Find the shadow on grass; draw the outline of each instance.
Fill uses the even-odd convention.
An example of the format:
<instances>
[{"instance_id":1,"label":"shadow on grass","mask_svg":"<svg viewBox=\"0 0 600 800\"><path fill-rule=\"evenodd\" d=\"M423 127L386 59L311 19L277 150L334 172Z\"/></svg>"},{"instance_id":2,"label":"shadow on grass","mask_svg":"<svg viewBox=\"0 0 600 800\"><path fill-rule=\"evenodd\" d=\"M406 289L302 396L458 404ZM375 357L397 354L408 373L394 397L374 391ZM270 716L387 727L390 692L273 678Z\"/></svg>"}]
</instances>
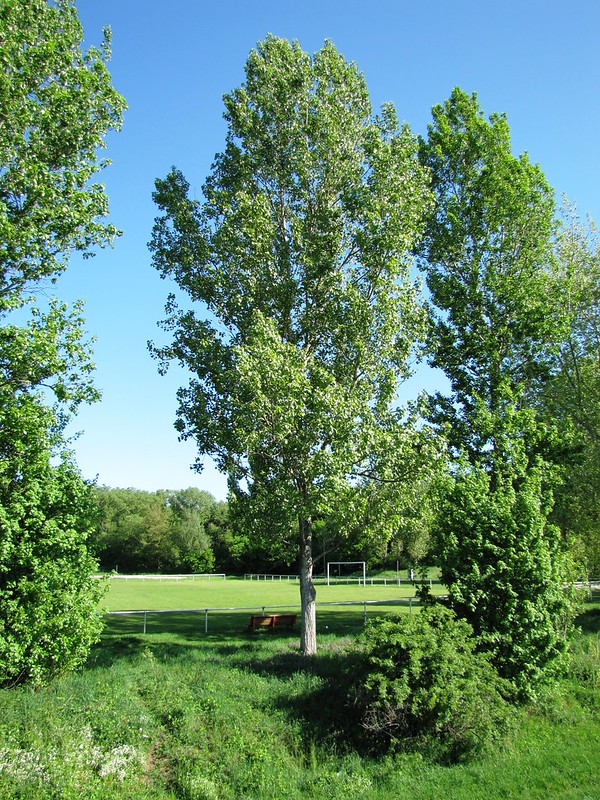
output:
<instances>
[{"instance_id":1,"label":"shadow on grass","mask_svg":"<svg viewBox=\"0 0 600 800\"><path fill-rule=\"evenodd\" d=\"M92 650L87 664L90 668L110 665L121 660L131 660L148 651L161 661L192 658L191 653L199 648L212 650L218 655L228 657L237 653L250 660L255 652L257 656L267 648L282 644L297 652L300 638L299 620L293 630L285 629L250 631L249 626L250 616L248 612L214 613L208 617L208 626L204 613L190 612L170 612L166 613L147 613L145 622L142 614L126 614L106 617L106 623L101 640ZM354 637L364 626L363 617L354 610L319 611L317 622L319 636Z\"/></svg>"},{"instance_id":2,"label":"shadow on grass","mask_svg":"<svg viewBox=\"0 0 600 800\"><path fill-rule=\"evenodd\" d=\"M355 654L342 649L338 652L326 652L306 660L311 665L305 665L304 670L309 669L313 676L319 678L317 686L300 693L282 694L277 698L276 707L285 713L303 729L303 741L313 743L327 751L342 754L354 752L364 756L376 754L373 743L361 724L360 712L352 700L352 687L355 681L357 658ZM278 672L282 669L282 661L274 658L271 668Z\"/></svg>"},{"instance_id":3,"label":"shadow on grass","mask_svg":"<svg viewBox=\"0 0 600 800\"><path fill-rule=\"evenodd\" d=\"M364 627L364 617L354 609L319 610L317 621L319 652L315 657L305 657L300 652L300 626L298 621L295 630L248 631L249 613L222 613L209 620L209 632L205 631L204 615L186 613L174 613L147 616L145 635L142 615L107 616L107 624L100 642L91 651L87 665L90 669L110 666L120 661L133 661L150 653L160 663L183 663L196 660L228 662L233 668L279 678L286 684L290 678L290 691L274 698L275 706L300 724L305 731L305 741L333 745L340 752L357 746L349 737L349 729L361 727L351 724L353 710L348 700L348 688L352 673L347 646ZM307 690L302 689L303 679L297 680L299 673L307 677Z\"/></svg>"},{"instance_id":4,"label":"shadow on grass","mask_svg":"<svg viewBox=\"0 0 600 800\"><path fill-rule=\"evenodd\" d=\"M578 615L575 620L575 625L585 633L600 633L600 608L590 608Z\"/></svg>"},{"instance_id":5,"label":"shadow on grass","mask_svg":"<svg viewBox=\"0 0 600 800\"><path fill-rule=\"evenodd\" d=\"M300 652L299 641L289 641L287 648L270 653L256 649L254 654L238 651L239 658L232 663L239 669L248 670L262 677L274 677L290 688L272 698L272 707L285 714L292 724L299 725L302 731L302 740L307 744L306 759L311 760L310 748L315 746L341 755L352 752L367 755L374 755L372 744L361 725L358 711L352 701L351 689L357 673L358 658L351 648L358 630L354 620L347 619L346 624L349 636L319 636L318 654L308 657Z\"/></svg>"},{"instance_id":6,"label":"shadow on grass","mask_svg":"<svg viewBox=\"0 0 600 800\"><path fill-rule=\"evenodd\" d=\"M218 611L210 610L207 615L204 611L134 612L123 612L106 616L105 636L137 635L144 633L168 632L186 639L197 640L208 635L237 635L248 632L251 614L258 613L259 609L253 611ZM325 607L317 609L317 629L320 634L329 633L345 635L358 631L364 626L365 614L362 605L349 606ZM368 619L385 614L406 611L406 607L386 606L371 606L368 610ZM254 635L284 635L289 631L276 629L272 631L256 631ZM300 610L292 612L297 614L296 633L300 626Z\"/></svg>"},{"instance_id":7,"label":"shadow on grass","mask_svg":"<svg viewBox=\"0 0 600 800\"><path fill-rule=\"evenodd\" d=\"M177 611L163 613L155 612L122 614L105 616L106 622L101 641L92 651L90 665L107 665L119 659L134 656L147 647L154 650L153 638L159 634L161 641L168 640L169 646L161 644L160 650L172 655L192 647L215 646L225 647L231 651L247 645L251 648L257 643L283 641L300 642L300 621L299 617L293 630L283 629L250 631L249 626L251 611L212 612L206 617L204 611L185 612ZM365 616L362 606L323 608L317 610L317 637L354 637L364 628ZM368 609L368 619L399 611L394 607L380 607Z\"/></svg>"},{"instance_id":8,"label":"shadow on grass","mask_svg":"<svg viewBox=\"0 0 600 800\"><path fill-rule=\"evenodd\" d=\"M300 632L299 614L297 623L292 630L286 628L271 630L266 629L253 631L249 630L250 612L213 612L206 618L203 612L170 612L166 613L148 612L145 618L143 614L126 614L107 616L102 638L103 645L123 639L160 634L166 634L181 642L190 642L196 644L228 640L260 640L264 637L271 639L299 638ZM317 614L317 627L319 635L330 634L341 636L354 635L364 627L364 618L362 612L341 610L322 610Z\"/></svg>"}]
</instances>

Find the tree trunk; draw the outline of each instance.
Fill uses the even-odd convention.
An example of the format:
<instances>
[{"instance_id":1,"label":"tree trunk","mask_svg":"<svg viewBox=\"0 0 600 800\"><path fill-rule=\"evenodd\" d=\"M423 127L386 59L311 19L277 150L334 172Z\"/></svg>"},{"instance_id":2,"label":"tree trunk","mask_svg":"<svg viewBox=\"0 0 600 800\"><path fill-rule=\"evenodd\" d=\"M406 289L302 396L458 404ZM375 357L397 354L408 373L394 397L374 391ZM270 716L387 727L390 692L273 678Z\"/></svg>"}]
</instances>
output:
<instances>
[{"instance_id":1,"label":"tree trunk","mask_svg":"<svg viewBox=\"0 0 600 800\"><path fill-rule=\"evenodd\" d=\"M311 519L299 519L300 554L300 584L301 606L301 652L306 655L313 655L317 652L316 633L316 593L313 581L312 528Z\"/></svg>"}]
</instances>

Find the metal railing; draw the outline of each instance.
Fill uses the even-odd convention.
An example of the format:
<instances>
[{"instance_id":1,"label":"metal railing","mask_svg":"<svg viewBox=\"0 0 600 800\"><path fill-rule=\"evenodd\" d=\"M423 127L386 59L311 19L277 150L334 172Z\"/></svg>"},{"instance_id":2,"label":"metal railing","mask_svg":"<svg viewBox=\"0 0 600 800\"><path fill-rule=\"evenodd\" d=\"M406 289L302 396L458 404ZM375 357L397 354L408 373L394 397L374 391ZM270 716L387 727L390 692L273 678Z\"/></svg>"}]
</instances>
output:
<instances>
[{"instance_id":1,"label":"metal railing","mask_svg":"<svg viewBox=\"0 0 600 800\"><path fill-rule=\"evenodd\" d=\"M263 606L257 605L241 607L211 607L187 609L158 609L110 611L105 614L110 617L129 616L143 616L143 634L147 633L149 615L178 614L200 614L204 616L204 631L206 635L209 630L209 615L214 614L222 614L228 612L259 612L263 614L285 609L291 609L300 610L300 604L288 604L290 605ZM363 607L363 620L366 624L368 607L385 606L407 606L411 614L414 606L422 604L418 596L400 598L369 600L337 601L325 601L316 603L317 611L326 607ZM588 582L577 585L581 589L587 589L589 593L589 601L600 601L600 582Z\"/></svg>"},{"instance_id":2,"label":"metal railing","mask_svg":"<svg viewBox=\"0 0 600 800\"><path fill-rule=\"evenodd\" d=\"M235 607L217 607L186 609L164 609L126 610L105 612L107 616L143 616L143 634L147 633L148 615L175 614L204 614L204 632L208 635L209 627L209 614L221 614L227 612L259 612L263 614L285 609L301 609L297 603L291 605ZM365 624L367 620L367 608L373 606L399 605L407 607L412 614L413 605L418 605L421 600L417 597L380 600L330 601L316 603L317 611L322 607L345 606L359 606L363 608L363 616Z\"/></svg>"}]
</instances>

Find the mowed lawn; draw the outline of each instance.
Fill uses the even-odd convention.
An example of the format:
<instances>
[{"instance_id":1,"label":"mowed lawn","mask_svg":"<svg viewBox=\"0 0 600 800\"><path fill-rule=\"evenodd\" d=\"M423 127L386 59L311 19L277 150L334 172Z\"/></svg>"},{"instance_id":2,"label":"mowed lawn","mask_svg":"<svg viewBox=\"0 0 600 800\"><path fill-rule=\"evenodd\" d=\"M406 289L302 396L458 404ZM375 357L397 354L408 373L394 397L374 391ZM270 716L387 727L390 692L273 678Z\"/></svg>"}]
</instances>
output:
<instances>
[{"instance_id":1,"label":"mowed lawn","mask_svg":"<svg viewBox=\"0 0 600 800\"><path fill-rule=\"evenodd\" d=\"M283 611L299 613L300 602L298 582L293 580L253 580L238 578L215 578L208 579L134 579L112 578L101 606L108 612L139 611L171 611L175 613L148 614L144 621L140 615L112 616L108 617L108 631L116 635L139 630L145 623L147 632L168 630L197 635L203 632L221 633L238 632L248 625L250 615L254 613ZM363 625L365 612L369 615L393 612L410 612L416 588L409 582L388 580L387 585L367 581L367 586L356 583L343 583L317 586L317 623L321 631L344 633ZM441 592L439 584L433 583L433 591ZM332 605L338 603L357 605Z\"/></svg>"},{"instance_id":2,"label":"mowed lawn","mask_svg":"<svg viewBox=\"0 0 600 800\"><path fill-rule=\"evenodd\" d=\"M299 583L293 580L253 580L237 578L185 579L153 578L109 579L109 591L102 602L108 611L165 609L246 608L258 608L282 605L299 605ZM373 601L415 597L415 587L406 580L399 584L391 580L385 585L378 583L370 584L368 580L366 586L355 583L345 583L317 586L317 603L330 602Z\"/></svg>"}]
</instances>

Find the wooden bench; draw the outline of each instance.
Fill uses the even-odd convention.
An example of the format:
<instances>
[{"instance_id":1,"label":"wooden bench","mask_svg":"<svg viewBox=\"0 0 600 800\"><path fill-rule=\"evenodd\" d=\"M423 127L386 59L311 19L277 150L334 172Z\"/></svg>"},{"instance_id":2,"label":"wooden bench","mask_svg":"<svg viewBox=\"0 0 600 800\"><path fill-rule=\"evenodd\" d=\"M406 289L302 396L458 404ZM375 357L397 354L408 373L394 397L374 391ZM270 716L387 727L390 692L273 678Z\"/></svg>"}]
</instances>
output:
<instances>
[{"instance_id":1,"label":"wooden bench","mask_svg":"<svg viewBox=\"0 0 600 800\"><path fill-rule=\"evenodd\" d=\"M286 627L291 630L294 626L296 622L297 615L293 614L266 614L262 615L251 615L250 620L249 629L253 631L262 628L266 628L273 631L276 628Z\"/></svg>"}]
</instances>

